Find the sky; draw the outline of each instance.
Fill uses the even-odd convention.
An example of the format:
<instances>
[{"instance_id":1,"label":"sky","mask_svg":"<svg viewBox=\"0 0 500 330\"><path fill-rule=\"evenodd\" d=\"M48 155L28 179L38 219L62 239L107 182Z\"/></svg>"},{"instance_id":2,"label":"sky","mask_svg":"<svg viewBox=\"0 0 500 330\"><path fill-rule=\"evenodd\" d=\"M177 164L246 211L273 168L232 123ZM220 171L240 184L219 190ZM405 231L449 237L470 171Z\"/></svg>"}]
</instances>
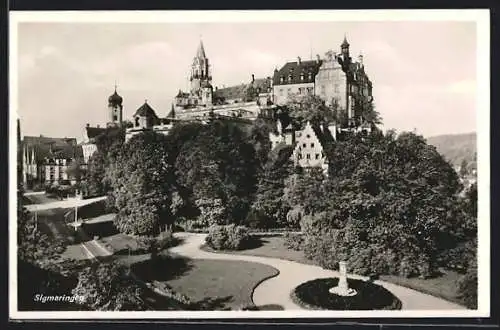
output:
<instances>
[{"instance_id":1,"label":"sky","mask_svg":"<svg viewBox=\"0 0 500 330\"><path fill-rule=\"evenodd\" d=\"M165 116L170 109L174 97L180 89L187 90L190 66L201 38L212 67L213 85L220 87L250 82L252 73L257 79L269 76L288 61L297 61L297 56L306 59L322 56L329 50L340 51L340 46L345 34L351 46L351 56L355 58L362 52L366 71L373 83L373 92L375 104L383 119L383 128L401 131L414 131L425 136L472 132L476 131L476 22L389 21L359 22L273 22L211 23L64 23L23 22L18 24L18 115L21 120L22 135L38 135L81 138L86 123L104 126L107 119L107 97L113 93L116 80L118 92L123 98L124 119L131 119L136 110L147 100L159 116Z\"/></svg>"}]
</instances>

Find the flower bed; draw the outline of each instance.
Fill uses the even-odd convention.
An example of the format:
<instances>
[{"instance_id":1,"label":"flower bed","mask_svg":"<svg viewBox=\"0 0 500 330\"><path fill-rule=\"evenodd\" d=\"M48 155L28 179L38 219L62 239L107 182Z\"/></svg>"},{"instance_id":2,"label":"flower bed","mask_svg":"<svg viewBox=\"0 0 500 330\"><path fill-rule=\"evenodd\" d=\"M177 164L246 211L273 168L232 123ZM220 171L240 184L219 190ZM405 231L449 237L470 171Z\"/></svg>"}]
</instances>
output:
<instances>
[{"instance_id":1,"label":"flower bed","mask_svg":"<svg viewBox=\"0 0 500 330\"><path fill-rule=\"evenodd\" d=\"M324 278L310 281L303 283L294 289L291 295L294 302L303 307L308 309L323 310L397 310L401 309L401 301L386 289L373 283L360 280L348 279L349 287L356 290L357 294L353 296L342 296L330 293L329 289L338 285L338 278Z\"/></svg>"}]
</instances>

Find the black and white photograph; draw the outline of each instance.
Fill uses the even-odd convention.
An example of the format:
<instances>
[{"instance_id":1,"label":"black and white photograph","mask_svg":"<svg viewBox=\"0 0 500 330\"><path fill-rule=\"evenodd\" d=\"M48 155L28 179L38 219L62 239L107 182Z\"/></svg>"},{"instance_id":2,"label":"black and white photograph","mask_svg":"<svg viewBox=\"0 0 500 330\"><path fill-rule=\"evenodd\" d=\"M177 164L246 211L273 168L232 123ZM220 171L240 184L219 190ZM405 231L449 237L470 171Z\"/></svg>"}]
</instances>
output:
<instances>
[{"instance_id":1,"label":"black and white photograph","mask_svg":"<svg viewBox=\"0 0 500 330\"><path fill-rule=\"evenodd\" d=\"M9 163L11 180L9 190L9 302L11 319L137 319L160 318L488 317L490 309L489 20L489 10L225 11L45 12L11 12L9 30Z\"/></svg>"}]
</instances>

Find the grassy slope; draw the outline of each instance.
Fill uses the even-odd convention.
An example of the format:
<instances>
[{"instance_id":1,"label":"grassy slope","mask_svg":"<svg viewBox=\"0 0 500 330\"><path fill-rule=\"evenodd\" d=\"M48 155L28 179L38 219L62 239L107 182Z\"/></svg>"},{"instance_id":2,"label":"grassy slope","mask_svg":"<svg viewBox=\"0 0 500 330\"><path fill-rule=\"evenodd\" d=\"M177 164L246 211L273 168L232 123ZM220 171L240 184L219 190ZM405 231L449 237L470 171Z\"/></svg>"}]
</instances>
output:
<instances>
[{"instance_id":1,"label":"grassy slope","mask_svg":"<svg viewBox=\"0 0 500 330\"><path fill-rule=\"evenodd\" d=\"M476 151L476 133L464 133L466 134L446 135L435 136L427 138L428 143L435 146L440 153L455 166L460 166L463 159L469 162L475 162L474 155Z\"/></svg>"}]
</instances>

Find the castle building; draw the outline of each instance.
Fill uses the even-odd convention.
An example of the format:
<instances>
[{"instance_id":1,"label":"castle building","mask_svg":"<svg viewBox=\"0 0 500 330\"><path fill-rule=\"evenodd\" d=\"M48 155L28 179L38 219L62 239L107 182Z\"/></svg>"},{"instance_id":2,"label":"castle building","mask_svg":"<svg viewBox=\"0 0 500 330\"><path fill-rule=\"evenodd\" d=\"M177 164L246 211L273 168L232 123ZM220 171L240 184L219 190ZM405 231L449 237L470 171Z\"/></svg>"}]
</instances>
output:
<instances>
[{"instance_id":1,"label":"castle building","mask_svg":"<svg viewBox=\"0 0 500 330\"><path fill-rule=\"evenodd\" d=\"M340 47L340 54L333 51L328 51L322 60L318 54L315 61L302 61L299 56L297 62L288 62L279 70L275 70L273 78L273 99L275 104L284 105L292 99L307 95L315 95L321 98L328 105L334 105L346 111L348 122L359 122L359 118L364 107L373 101L372 92L372 83L365 71L362 54L358 56L358 61L353 61L350 55L350 45L345 37Z\"/></svg>"},{"instance_id":2,"label":"castle building","mask_svg":"<svg viewBox=\"0 0 500 330\"><path fill-rule=\"evenodd\" d=\"M190 75L190 92L185 92L180 89L174 100L176 114L178 119L206 119L212 114L223 116L234 117L249 119L255 119L260 113L262 109L272 106L272 81L271 77L260 79L256 79L253 74L250 82L235 86L220 88L212 87L212 77L208 56L207 58L203 44L201 40L192 63Z\"/></svg>"},{"instance_id":3,"label":"castle building","mask_svg":"<svg viewBox=\"0 0 500 330\"><path fill-rule=\"evenodd\" d=\"M78 146L75 138L55 138L40 136L24 136L22 143L22 173L23 183L26 189L31 189L38 185L55 185L67 183L75 183L74 179L68 176L67 169L72 162L83 157L82 147Z\"/></svg>"},{"instance_id":4,"label":"castle building","mask_svg":"<svg viewBox=\"0 0 500 330\"><path fill-rule=\"evenodd\" d=\"M168 118L159 118L156 114L155 110L148 104L146 99L143 105L138 108L135 113L133 117L133 126L126 129L126 134L125 141L127 142L134 136L142 133L148 131L153 131L161 134L168 135L173 126L172 120L173 122L175 115L173 108L167 117Z\"/></svg>"}]
</instances>

